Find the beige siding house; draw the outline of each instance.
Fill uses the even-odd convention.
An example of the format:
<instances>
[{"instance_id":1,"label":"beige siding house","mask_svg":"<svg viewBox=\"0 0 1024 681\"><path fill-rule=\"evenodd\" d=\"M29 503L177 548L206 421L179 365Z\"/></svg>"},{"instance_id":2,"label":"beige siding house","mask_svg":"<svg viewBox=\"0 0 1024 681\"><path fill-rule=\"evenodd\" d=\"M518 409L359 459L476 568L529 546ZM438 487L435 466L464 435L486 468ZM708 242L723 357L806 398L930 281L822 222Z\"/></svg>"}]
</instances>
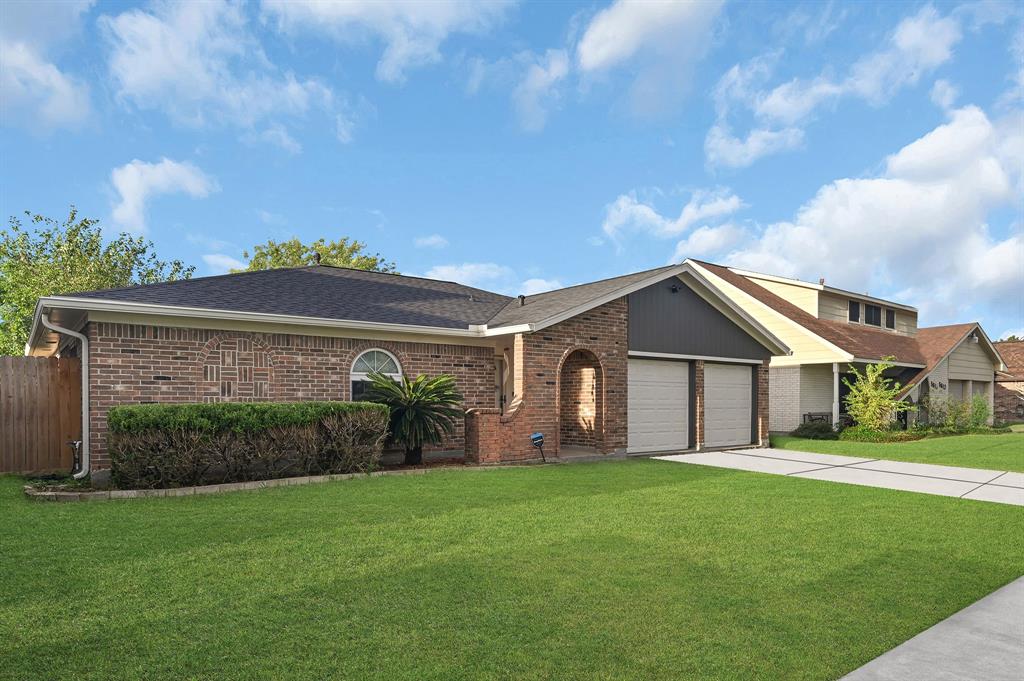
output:
<instances>
[{"instance_id":1,"label":"beige siding house","mask_svg":"<svg viewBox=\"0 0 1024 681\"><path fill-rule=\"evenodd\" d=\"M848 390L843 382L852 366L860 368L888 357L893 358L889 375L903 385L906 398L916 404L927 394L962 400L978 395L986 397L992 409L996 373L1004 368L1001 356L978 323L919 328L915 307L825 285L823 280L816 284L697 261L691 261L715 286L791 348L791 355L773 357L770 364L769 428L775 432L789 432L805 421L816 420L838 423L844 416L844 399Z\"/></svg>"}]
</instances>

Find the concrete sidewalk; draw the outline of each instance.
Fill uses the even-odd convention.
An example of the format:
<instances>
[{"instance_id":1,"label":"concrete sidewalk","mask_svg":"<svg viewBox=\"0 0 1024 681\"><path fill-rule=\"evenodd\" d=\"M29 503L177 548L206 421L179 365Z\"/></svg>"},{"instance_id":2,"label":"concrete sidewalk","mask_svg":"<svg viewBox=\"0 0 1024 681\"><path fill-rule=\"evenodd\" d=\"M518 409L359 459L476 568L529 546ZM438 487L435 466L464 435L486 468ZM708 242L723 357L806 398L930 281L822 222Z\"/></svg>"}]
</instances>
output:
<instances>
[{"instance_id":1,"label":"concrete sidewalk","mask_svg":"<svg viewBox=\"0 0 1024 681\"><path fill-rule=\"evenodd\" d=\"M843 677L841 681L1018 681L1024 678L1024 577L1021 577Z\"/></svg>"},{"instance_id":2,"label":"concrete sidewalk","mask_svg":"<svg viewBox=\"0 0 1024 681\"><path fill-rule=\"evenodd\" d=\"M968 499L1024 506L1024 473L913 463L803 452L768 448L672 455L653 457L661 460L815 479L820 480L963 498Z\"/></svg>"}]
</instances>

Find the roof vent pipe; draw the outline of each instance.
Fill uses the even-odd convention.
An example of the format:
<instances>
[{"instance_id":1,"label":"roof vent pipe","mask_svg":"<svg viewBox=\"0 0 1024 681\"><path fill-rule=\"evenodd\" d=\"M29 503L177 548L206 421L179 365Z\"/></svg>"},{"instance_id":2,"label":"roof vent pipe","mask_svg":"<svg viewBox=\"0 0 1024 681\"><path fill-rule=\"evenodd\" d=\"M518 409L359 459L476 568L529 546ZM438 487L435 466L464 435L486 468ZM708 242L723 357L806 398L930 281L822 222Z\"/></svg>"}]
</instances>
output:
<instances>
[{"instance_id":1,"label":"roof vent pipe","mask_svg":"<svg viewBox=\"0 0 1024 681\"><path fill-rule=\"evenodd\" d=\"M521 307L525 305L526 300L526 296L521 294L518 297L519 306Z\"/></svg>"},{"instance_id":2,"label":"roof vent pipe","mask_svg":"<svg viewBox=\"0 0 1024 681\"><path fill-rule=\"evenodd\" d=\"M819 280L819 285L824 285L825 283L825 279L824 277L820 277Z\"/></svg>"},{"instance_id":3,"label":"roof vent pipe","mask_svg":"<svg viewBox=\"0 0 1024 681\"><path fill-rule=\"evenodd\" d=\"M44 327L59 334L63 334L78 339L81 345L82 374L81 379L82 430L81 441L82 453L80 470L72 475L76 479L81 479L87 476L90 471L89 405L89 345L87 337L82 334L49 322L48 314L44 313L39 318Z\"/></svg>"}]
</instances>

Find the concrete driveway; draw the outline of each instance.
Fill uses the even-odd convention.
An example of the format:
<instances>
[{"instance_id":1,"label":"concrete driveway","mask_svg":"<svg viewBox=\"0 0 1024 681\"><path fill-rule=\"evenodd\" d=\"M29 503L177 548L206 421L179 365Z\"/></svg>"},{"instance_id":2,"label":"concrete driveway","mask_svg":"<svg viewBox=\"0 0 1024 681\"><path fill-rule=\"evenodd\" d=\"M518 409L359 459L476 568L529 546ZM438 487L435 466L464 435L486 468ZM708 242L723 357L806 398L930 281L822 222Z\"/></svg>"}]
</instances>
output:
<instances>
[{"instance_id":1,"label":"concrete driveway","mask_svg":"<svg viewBox=\"0 0 1024 681\"><path fill-rule=\"evenodd\" d=\"M955 497L1024 506L1024 473L913 463L803 452L768 448L672 455L653 457L660 460L781 475Z\"/></svg>"}]
</instances>

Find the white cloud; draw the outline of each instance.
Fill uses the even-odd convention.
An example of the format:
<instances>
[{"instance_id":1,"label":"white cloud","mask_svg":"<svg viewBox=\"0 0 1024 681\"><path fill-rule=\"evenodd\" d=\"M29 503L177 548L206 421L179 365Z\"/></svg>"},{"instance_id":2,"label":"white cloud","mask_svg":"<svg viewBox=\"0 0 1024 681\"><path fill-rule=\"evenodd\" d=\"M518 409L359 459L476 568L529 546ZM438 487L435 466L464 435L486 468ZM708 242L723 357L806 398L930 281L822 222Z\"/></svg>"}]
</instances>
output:
<instances>
[{"instance_id":1,"label":"white cloud","mask_svg":"<svg viewBox=\"0 0 1024 681\"><path fill-rule=\"evenodd\" d=\"M425 237L419 237L414 240L414 243L417 248L433 248L438 249L445 248L449 244L448 240L439 234L433 234Z\"/></svg>"},{"instance_id":2,"label":"white cloud","mask_svg":"<svg viewBox=\"0 0 1024 681\"><path fill-rule=\"evenodd\" d=\"M247 142L260 142L270 144L278 147L291 154L299 154L302 150L302 145L290 135L289 131L283 125L277 124L272 124L261 132L257 133L248 134L243 137Z\"/></svg>"},{"instance_id":3,"label":"white cloud","mask_svg":"<svg viewBox=\"0 0 1024 681\"><path fill-rule=\"evenodd\" d=\"M439 265L428 270L424 276L428 278L457 282L465 285L509 295L530 295L562 287L561 283L555 279L531 278L521 280L514 269L495 263L470 263Z\"/></svg>"},{"instance_id":4,"label":"white cloud","mask_svg":"<svg viewBox=\"0 0 1024 681\"><path fill-rule=\"evenodd\" d=\"M155 196L177 193L183 193L193 198L204 198L219 189L217 183L190 162L179 162L164 158L159 163L148 163L136 159L113 170L111 174L111 182L119 197L118 202L113 206L112 215L114 222L123 228L133 232L146 232L145 210L147 202Z\"/></svg>"},{"instance_id":5,"label":"white cloud","mask_svg":"<svg viewBox=\"0 0 1024 681\"><path fill-rule=\"evenodd\" d=\"M41 132L59 128L78 128L89 118L91 108L89 88L82 80L63 71L54 63L51 53L55 52L80 29L82 16L93 5L93 0L71 0L59 3L48 3L8 0L3 6L0 30L0 120Z\"/></svg>"},{"instance_id":6,"label":"white cloud","mask_svg":"<svg viewBox=\"0 0 1024 681\"><path fill-rule=\"evenodd\" d=\"M428 270L424 276L431 279L454 281L466 285L485 289L496 284L506 283L510 279L514 278L515 274L511 268L493 263L464 263L460 264L437 265Z\"/></svg>"},{"instance_id":7,"label":"white cloud","mask_svg":"<svg viewBox=\"0 0 1024 681\"><path fill-rule=\"evenodd\" d=\"M519 288L519 293L523 295L533 295L561 288L563 288L563 284L559 280L536 278L533 278L523 281Z\"/></svg>"},{"instance_id":8,"label":"white cloud","mask_svg":"<svg viewBox=\"0 0 1024 681\"><path fill-rule=\"evenodd\" d=\"M923 320L933 323L957 318L957 313L973 305L1003 309L1007 300L1018 300L1024 287L1024 243L1019 225L1021 180L1024 158L1024 119L1019 112L994 123L978 108L969 106L950 112L949 121L887 157L883 173L875 177L839 179L820 188L816 195L798 210L794 220L766 226L759 239L728 255L729 263L768 272L814 279L823 274L843 288L861 291L883 288L901 291L899 296L921 307ZM992 235L988 222L991 215L1009 209L1017 211L1018 227L1004 237Z\"/></svg>"},{"instance_id":9,"label":"white cloud","mask_svg":"<svg viewBox=\"0 0 1024 681\"><path fill-rule=\"evenodd\" d=\"M748 234L744 229L732 223L726 223L715 227L703 226L695 230L685 239L677 243L676 247L670 262L679 262L691 257L706 257L719 254L737 245Z\"/></svg>"},{"instance_id":10,"label":"white cloud","mask_svg":"<svg viewBox=\"0 0 1024 681\"><path fill-rule=\"evenodd\" d=\"M757 57L742 65L737 64L724 74L714 90L718 119L709 131L705 144L706 157L710 166L743 167L761 157L796 148L802 139L802 127L822 106L833 105L845 97L855 97L880 106L902 88L914 85L926 74L950 60L955 46L961 38L960 22L956 15L942 16L932 6L925 6L914 15L904 18L897 26L884 46L863 56L851 65L846 76L838 79L827 72L810 79L795 78L767 90L763 90L764 83L770 76L778 56L777 51ZM731 111L736 105L750 110L756 118L751 131L746 137L732 135L727 124ZM939 85L932 93L952 105L951 89Z\"/></svg>"},{"instance_id":11,"label":"white cloud","mask_svg":"<svg viewBox=\"0 0 1024 681\"><path fill-rule=\"evenodd\" d=\"M612 203L606 207L606 215L602 225L602 231L614 240L625 231L636 231L645 232L661 239L681 235L697 222L729 215L741 209L745 205L739 197L724 189L694 191L690 199L676 218L665 217L649 204L639 200L635 192L621 195Z\"/></svg>"},{"instance_id":12,"label":"white cloud","mask_svg":"<svg viewBox=\"0 0 1024 681\"><path fill-rule=\"evenodd\" d=\"M249 28L243 5L217 0L208 2L163 3L154 5L151 11L132 9L115 16L104 16L98 21L110 49L109 69L118 97L140 109L161 109L176 123L188 126L226 125L244 128L293 153L298 144L283 126L274 121L259 134L250 131L268 119L284 116L301 117L314 109L333 114L342 104L331 90L317 79L302 79L290 72L281 72L270 63Z\"/></svg>"},{"instance_id":13,"label":"white cloud","mask_svg":"<svg viewBox=\"0 0 1024 681\"><path fill-rule=\"evenodd\" d=\"M204 262L213 274L222 274L234 269L244 269L247 265L246 263L233 257L224 254L217 253L213 254L205 254L201 256Z\"/></svg>"},{"instance_id":14,"label":"white cloud","mask_svg":"<svg viewBox=\"0 0 1024 681\"><path fill-rule=\"evenodd\" d=\"M757 128L750 131L744 140L732 135L731 131L723 124L719 122L710 129L705 140L705 156L710 166L737 168L749 166L761 157L800 147L803 143L804 135L801 129L789 127L778 130Z\"/></svg>"},{"instance_id":15,"label":"white cloud","mask_svg":"<svg viewBox=\"0 0 1024 681\"><path fill-rule=\"evenodd\" d=\"M557 86L569 74L569 58L565 50L548 50L543 57L537 57L528 65L525 75L513 92L512 96L522 128L529 131L539 131L545 126L549 107L556 106L559 96Z\"/></svg>"},{"instance_id":16,"label":"white cloud","mask_svg":"<svg viewBox=\"0 0 1024 681\"><path fill-rule=\"evenodd\" d=\"M487 2L473 2L469 0L436 0L419 2L403 0L349 0L345 2L325 2L317 0L262 0L264 15L272 16L285 33L294 34L301 30L320 32L342 42L351 43L373 37L380 39L386 46L376 69L378 79L388 82L401 82L409 69L441 61L440 46L452 33L480 34L487 31L501 20L511 3L507 0L494 0Z\"/></svg>"},{"instance_id":17,"label":"white cloud","mask_svg":"<svg viewBox=\"0 0 1024 681\"><path fill-rule=\"evenodd\" d=\"M643 0L617 0L613 4L597 13L586 27L576 47L576 63L583 74L597 76L628 65L635 76L630 92L632 108L637 114L652 114L673 105L683 92L695 63L703 57L710 43L713 26L722 8L722 2L711 0L703 2L647 2Z\"/></svg>"},{"instance_id":18,"label":"white cloud","mask_svg":"<svg viewBox=\"0 0 1024 681\"><path fill-rule=\"evenodd\" d=\"M956 100L959 95L959 89L948 81L943 79L939 79L934 83L930 93L931 101L937 106L945 110L951 109Z\"/></svg>"},{"instance_id":19,"label":"white cloud","mask_svg":"<svg viewBox=\"0 0 1024 681\"><path fill-rule=\"evenodd\" d=\"M278 214L262 209L257 209L257 215L261 222L268 225L285 225L287 222L286 218L282 215Z\"/></svg>"},{"instance_id":20,"label":"white cloud","mask_svg":"<svg viewBox=\"0 0 1024 681\"><path fill-rule=\"evenodd\" d=\"M1018 327L1014 328L1008 328L1001 334L996 339L1005 339L1011 336L1015 336L1018 338L1024 338L1024 327Z\"/></svg>"}]
</instances>

